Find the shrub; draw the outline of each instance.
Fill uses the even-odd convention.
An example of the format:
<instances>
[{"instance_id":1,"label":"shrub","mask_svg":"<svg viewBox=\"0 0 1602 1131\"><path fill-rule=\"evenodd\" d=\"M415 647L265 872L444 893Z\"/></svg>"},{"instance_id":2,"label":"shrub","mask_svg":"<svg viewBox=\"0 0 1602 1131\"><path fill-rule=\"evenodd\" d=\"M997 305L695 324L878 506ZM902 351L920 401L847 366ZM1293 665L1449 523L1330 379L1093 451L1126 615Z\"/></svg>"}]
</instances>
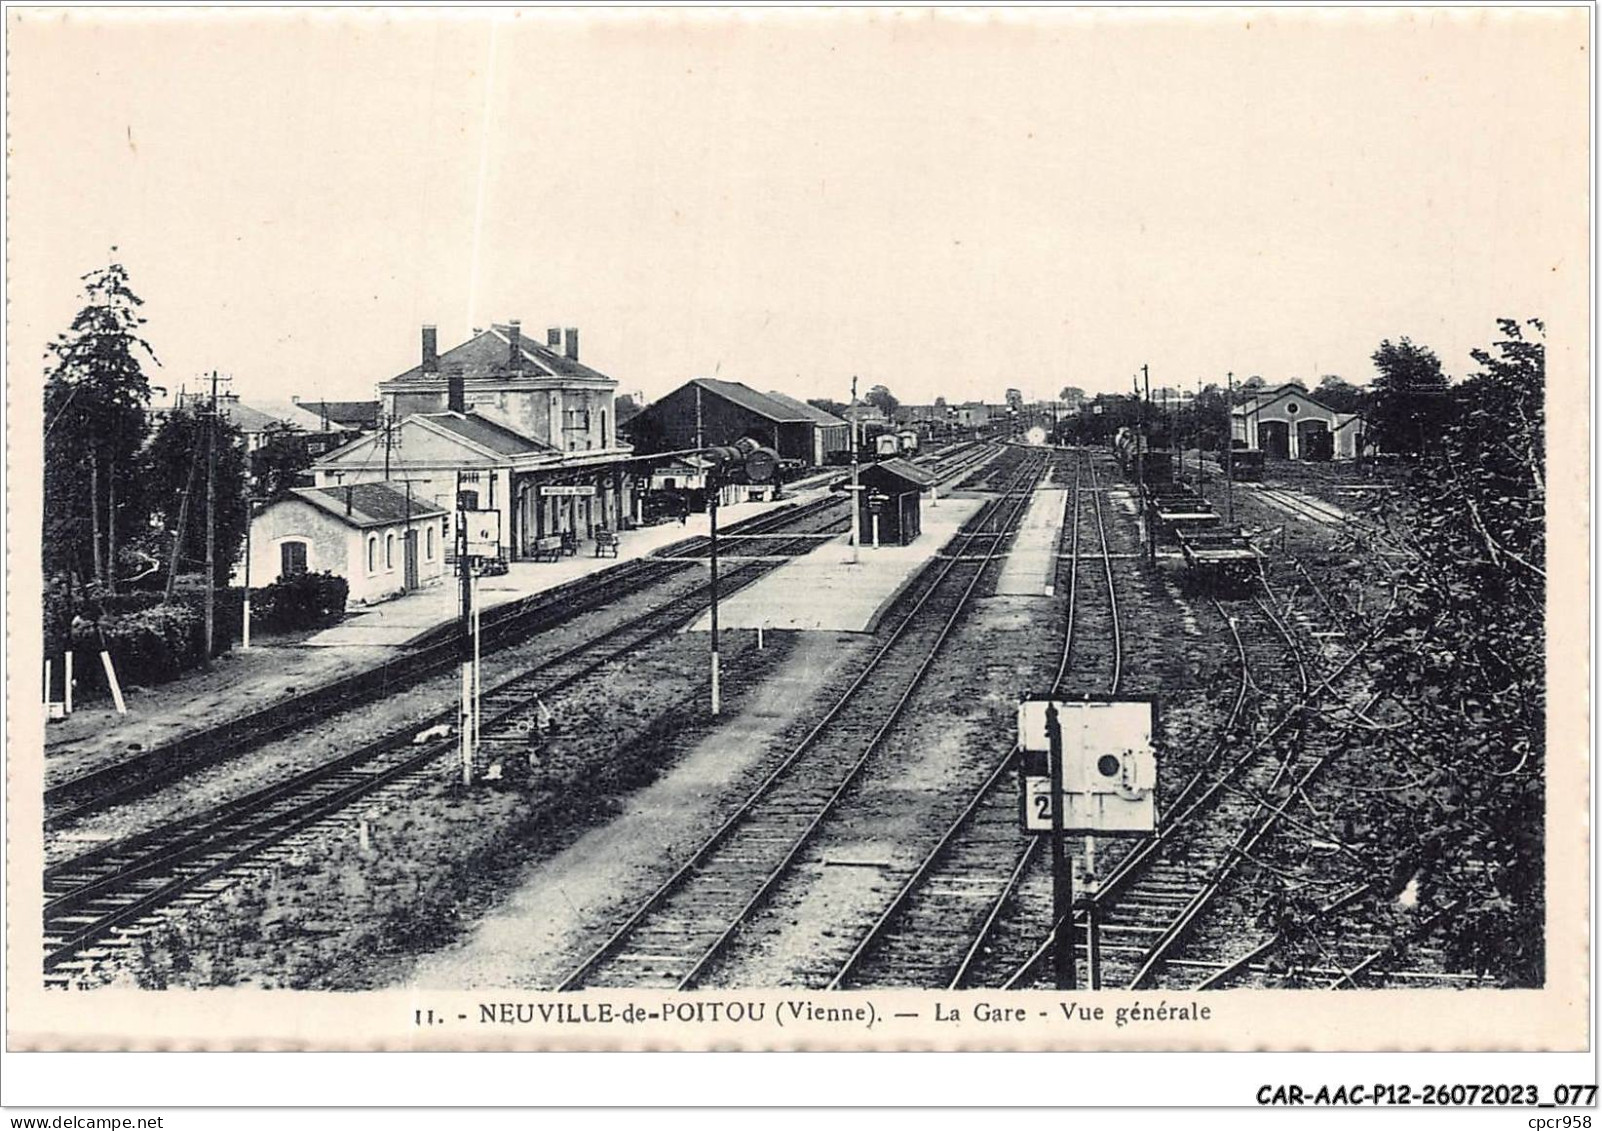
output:
<instances>
[{"instance_id":1,"label":"shrub","mask_svg":"<svg viewBox=\"0 0 1602 1131\"><path fill-rule=\"evenodd\" d=\"M158 606L131 613L108 613L95 622L80 623L73 629L73 644L82 654L93 655L103 643L116 664L120 681L129 684L151 684L165 681L200 662L204 634L203 617L197 610L181 604Z\"/></svg>"},{"instance_id":2,"label":"shrub","mask_svg":"<svg viewBox=\"0 0 1602 1131\"><path fill-rule=\"evenodd\" d=\"M288 631L312 627L343 616L348 594L348 582L342 577L326 572L309 572L281 579L252 593L252 623L272 630Z\"/></svg>"}]
</instances>

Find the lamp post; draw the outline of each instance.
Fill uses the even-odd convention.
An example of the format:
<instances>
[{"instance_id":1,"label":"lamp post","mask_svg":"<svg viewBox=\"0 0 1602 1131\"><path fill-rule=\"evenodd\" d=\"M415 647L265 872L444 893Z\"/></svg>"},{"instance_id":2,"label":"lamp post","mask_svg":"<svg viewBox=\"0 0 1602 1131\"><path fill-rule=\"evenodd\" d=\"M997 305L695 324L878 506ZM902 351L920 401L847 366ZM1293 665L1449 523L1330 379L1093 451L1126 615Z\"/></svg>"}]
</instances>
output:
<instances>
[{"instance_id":1,"label":"lamp post","mask_svg":"<svg viewBox=\"0 0 1602 1131\"><path fill-rule=\"evenodd\" d=\"M711 714L718 717L721 707L721 683L719 637L719 570L717 513L721 490L726 481L725 470L736 463L741 464L748 482L767 482L775 473L778 463L777 453L748 438L743 438L735 444L702 449L699 453L711 459L707 475L709 530L709 614L711 682Z\"/></svg>"}]
</instances>

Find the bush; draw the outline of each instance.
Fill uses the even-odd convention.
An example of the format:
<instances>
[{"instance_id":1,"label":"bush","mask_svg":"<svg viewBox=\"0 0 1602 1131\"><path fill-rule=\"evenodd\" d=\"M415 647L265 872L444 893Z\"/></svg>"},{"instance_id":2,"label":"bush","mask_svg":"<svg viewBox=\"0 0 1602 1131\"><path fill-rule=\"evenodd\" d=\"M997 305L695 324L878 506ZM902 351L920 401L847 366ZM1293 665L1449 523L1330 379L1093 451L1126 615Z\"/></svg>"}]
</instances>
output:
<instances>
[{"instance_id":1,"label":"bush","mask_svg":"<svg viewBox=\"0 0 1602 1131\"><path fill-rule=\"evenodd\" d=\"M275 631L290 631L312 627L339 618L344 614L348 593L348 581L329 572L309 572L285 578L252 593L252 623Z\"/></svg>"},{"instance_id":2,"label":"bush","mask_svg":"<svg viewBox=\"0 0 1602 1131\"><path fill-rule=\"evenodd\" d=\"M73 645L80 653L92 656L104 644L115 662L122 683L147 685L166 681L201 662L204 632L203 614L190 606L174 603L128 613L108 613L95 622L80 623L73 629ZM90 666L84 674L98 671Z\"/></svg>"},{"instance_id":3,"label":"bush","mask_svg":"<svg viewBox=\"0 0 1602 1131\"><path fill-rule=\"evenodd\" d=\"M103 645L111 654L121 682L130 685L148 685L163 682L201 664L204 647L204 588L183 584L169 604L161 591L135 590L111 594L94 591L74 599L64 582L50 581L45 588L45 655L55 658L70 645L80 657L74 673L79 699L110 692L95 656ZM212 656L228 651L240 635L243 590L219 589L215 594Z\"/></svg>"}]
</instances>

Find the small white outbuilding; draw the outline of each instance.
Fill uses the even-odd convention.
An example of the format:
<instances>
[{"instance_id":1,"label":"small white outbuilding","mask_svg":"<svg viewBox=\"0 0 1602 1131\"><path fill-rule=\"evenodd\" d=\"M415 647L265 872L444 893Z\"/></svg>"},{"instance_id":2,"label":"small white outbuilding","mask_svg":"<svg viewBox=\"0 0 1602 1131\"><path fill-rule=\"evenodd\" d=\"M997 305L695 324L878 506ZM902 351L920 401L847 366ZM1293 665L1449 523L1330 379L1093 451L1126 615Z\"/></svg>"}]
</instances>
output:
<instances>
[{"instance_id":1,"label":"small white outbuilding","mask_svg":"<svg viewBox=\"0 0 1602 1131\"><path fill-rule=\"evenodd\" d=\"M295 573L326 572L347 578L349 603L372 604L440 581L445 573L445 553L449 535L449 514L437 504L409 495L404 484L360 483L345 486L296 489L267 505L252 518L250 537L250 584L258 588Z\"/></svg>"}]
</instances>

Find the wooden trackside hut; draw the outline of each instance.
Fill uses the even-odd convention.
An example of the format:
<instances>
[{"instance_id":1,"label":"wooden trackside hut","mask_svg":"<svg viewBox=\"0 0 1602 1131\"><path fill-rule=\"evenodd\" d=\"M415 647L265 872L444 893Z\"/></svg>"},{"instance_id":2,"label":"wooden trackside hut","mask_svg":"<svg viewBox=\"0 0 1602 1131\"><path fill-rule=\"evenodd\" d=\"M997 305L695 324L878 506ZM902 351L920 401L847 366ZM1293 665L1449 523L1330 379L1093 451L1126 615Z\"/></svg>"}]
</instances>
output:
<instances>
[{"instance_id":1,"label":"wooden trackside hut","mask_svg":"<svg viewBox=\"0 0 1602 1131\"><path fill-rule=\"evenodd\" d=\"M862 489L858 503L864 543L873 544L874 518L878 520L878 545L908 545L921 534L921 493L939 482L934 475L902 458L889 458L863 468L858 476Z\"/></svg>"}]
</instances>

